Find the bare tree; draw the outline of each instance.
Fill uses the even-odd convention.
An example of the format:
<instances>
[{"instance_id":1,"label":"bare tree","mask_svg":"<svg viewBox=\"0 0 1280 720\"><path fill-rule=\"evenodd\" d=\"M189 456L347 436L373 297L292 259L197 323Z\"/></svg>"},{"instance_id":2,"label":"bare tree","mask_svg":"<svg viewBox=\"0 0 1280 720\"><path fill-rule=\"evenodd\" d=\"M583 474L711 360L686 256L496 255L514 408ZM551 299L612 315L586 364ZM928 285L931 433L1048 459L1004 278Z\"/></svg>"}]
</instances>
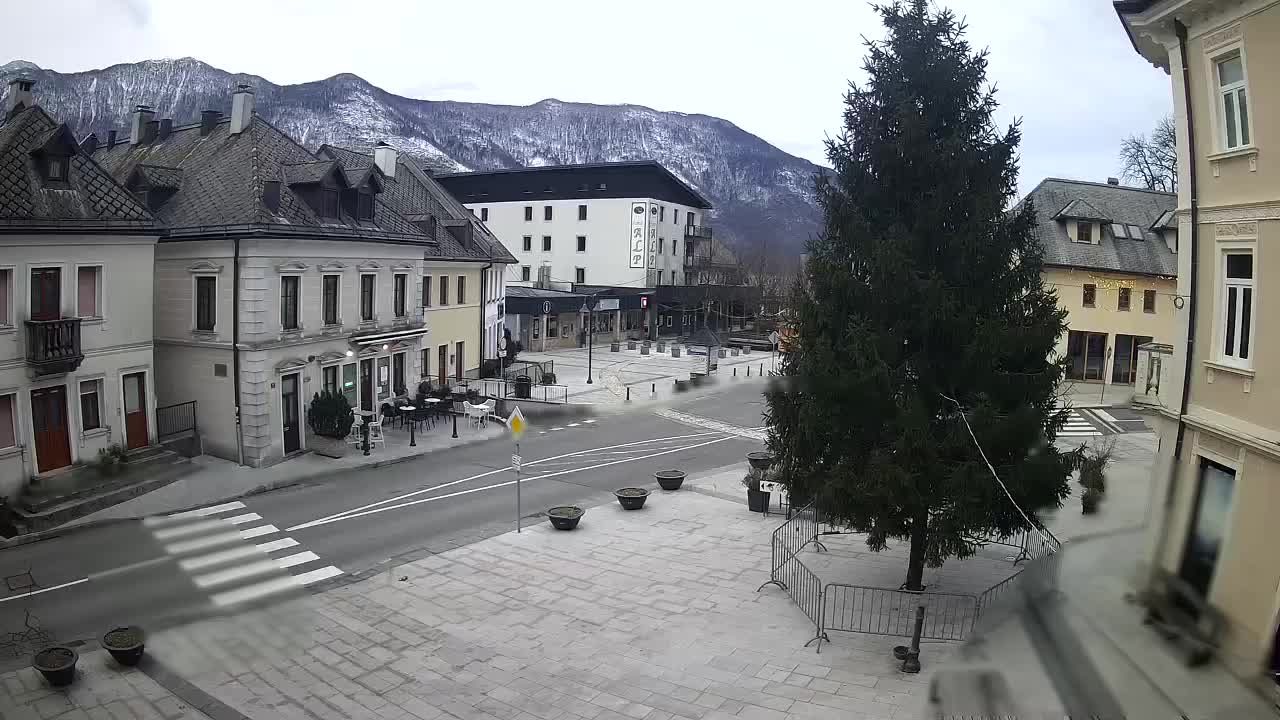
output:
<instances>
[{"instance_id":1,"label":"bare tree","mask_svg":"<svg viewBox=\"0 0 1280 720\"><path fill-rule=\"evenodd\" d=\"M1176 193L1177 185L1177 159L1175 126L1171 116L1167 115L1161 119L1148 137L1142 134L1131 135L1123 141L1120 155L1122 177L1127 180L1134 181L1149 189Z\"/></svg>"}]
</instances>

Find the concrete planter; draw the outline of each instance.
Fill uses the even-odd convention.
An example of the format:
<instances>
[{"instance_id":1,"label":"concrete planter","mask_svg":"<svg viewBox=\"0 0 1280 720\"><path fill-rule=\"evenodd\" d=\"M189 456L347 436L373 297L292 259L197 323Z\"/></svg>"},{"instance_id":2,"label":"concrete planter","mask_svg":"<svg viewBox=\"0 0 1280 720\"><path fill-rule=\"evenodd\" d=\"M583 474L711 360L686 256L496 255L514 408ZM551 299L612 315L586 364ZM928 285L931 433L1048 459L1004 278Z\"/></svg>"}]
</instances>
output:
<instances>
[{"instance_id":1,"label":"concrete planter","mask_svg":"<svg viewBox=\"0 0 1280 720\"><path fill-rule=\"evenodd\" d=\"M732 356L736 356L735 357L740 355L740 350L737 348L731 348L730 351Z\"/></svg>"},{"instance_id":2,"label":"concrete planter","mask_svg":"<svg viewBox=\"0 0 1280 720\"><path fill-rule=\"evenodd\" d=\"M640 355L650 355L650 347L646 344L641 346L640 351Z\"/></svg>"},{"instance_id":3,"label":"concrete planter","mask_svg":"<svg viewBox=\"0 0 1280 720\"><path fill-rule=\"evenodd\" d=\"M615 353L620 351L620 344L616 342L612 342L610 346L610 351Z\"/></svg>"},{"instance_id":4,"label":"concrete planter","mask_svg":"<svg viewBox=\"0 0 1280 720\"><path fill-rule=\"evenodd\" d=\"M674 346L671 349L671 358L677 358L681 357L681 348Z\"/></svg>"},{"instance_id":5,"label":"concrete planter","mask_svg":"<svg viewBox=\"0 0 1280 720\"><path fill-rule=\"evenodd\" d=\"M666 343L663 341L658 341L657 346L657 352L661 353L666 351Z\"/></svg>"},{"instance_id":6,"label":"concrete planter","mask_svg":"<svg viewBox=\"0 0 1280 720\"><path fill-rule=\"evenodd\" d=\"M728 353L725 348L718 348L718 357L723 358L727 357Z\"/></svg>"},{"instance_id":7,"label":"concrete planter","mask_svg":"<svg viewBox=\"0 0 1280 720\"><path fill-rule=\"evenodd\" d=\"M742 349L742 353L745 355L750 355L752 350L753 349L749 346L744 346Z\"/></svg>"},{"instance_id":8,"label":"concrete planter","mask_svg":"<svg viewBox=\"0 0 1280 720\"><path fill-rule=\"evenodd\" d=\"M678 470L663 470L655 473L655 477L662 489L666 491L672 491L679 490L687 474Z\"/></svg>"},{"instance_id":9,"label":"concrete planter","mask_svg":"<svg viewBox=\"0 0 1280 720\"><path fill-rule=\"evenodd\" d=\"M637 347L637 343L633 340L629 340L627 343L627 350L635 350Z\"/></svg>"}]
</instances>

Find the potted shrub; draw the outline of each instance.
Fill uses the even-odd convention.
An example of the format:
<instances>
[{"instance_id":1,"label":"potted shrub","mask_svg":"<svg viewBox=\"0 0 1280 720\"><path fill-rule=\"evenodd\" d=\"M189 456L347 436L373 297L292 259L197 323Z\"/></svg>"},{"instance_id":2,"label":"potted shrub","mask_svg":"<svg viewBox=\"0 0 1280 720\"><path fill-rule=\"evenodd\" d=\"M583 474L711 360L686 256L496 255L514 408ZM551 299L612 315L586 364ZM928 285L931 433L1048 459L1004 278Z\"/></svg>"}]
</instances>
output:
<instances>
[{"instance_id":1,"label":"potted shrub","mask_svg":"<svg viewBox=\"0 0 1280 720\"><path fill-rule=\"evenodd\" d=\"M308 424L314 434L313 449L319 454L329 457L341 457L346 454L348 446L345 440L349 433L354 421L354 413L346 397L340 393L326 391L314 394L307 413Z\"/></svg>"},{"instance_id":2,"label":"potted shrub","mask_svg":"<svg viewBox=\"0 0 1280 720\"><path fill-rule=\"evenodd\" d=\"M1105 474L1112 458L1113 446L1108 446L1101 449L1091 451L1086 449L1082 454L1079 461L1079 484L1086 489L1095 489L1100 495L1106 492L1106 481Z\"/></svg>"},{"instance_id":3,"label":"potted shrub","mask_svg":"<svg viewBox=\"0 0 1280 720\"><path fill-rule=\"evenodd\" d=\"M581 518L584 514L584 510L576 506L557 506L549 509L546 513L553 527L559 530L572 530L576 528Z\"/></svg>"},{"instance_id":4,"label":"potted shrub","mask_svg":"<svg viewBox=\"0 0 1280 720\"><path fill-rule=\"evenodd\" d=\"M141 628L135 626L115 627L103 635L101 639L101 644L119 664L126 666L134 666L141 660L145 646L145 637Z\"/></svg>"},{"instance_id":5,"label":"potted shrub","mask_svg":"<svg viewBox=\"0 0 1280 720\"><path fill-rule=\"evenodd\" d=\"M95 467L98 473L105 477L109 477L114 476L120 473L122 469L122 464L118 456L112 453L109 448L101 448L98 451Z\"/></svg>"},{"instance_id":6,"label":"potted shrub","mask_svg":"<svg viewBox=\"0 0 1280 720\"><path fill-rule=\"evenodd\" d=\"M625 510L637 510L643 507L649 495L649 490L642 488L628 487L616 490L614 494L622 508Z\"/></svg>"},{"instance_id":7,"label":"potted shrub","mask_svg":"<svg viewBox=\"0 0 1280 720\"><path fill-rule=\"evenodd\" d=\"M73 648L62 646L50 646L42 649L35 654L33 661L33 667L40 672L51 686L59 687L71 684L75 677L75 668L78 658L77 652Z\"/></svg>"},{"instance_id":8,"label":"potted shrub","mask_svg":"<svg viewBox=\"0 0 1280 720\"><path fill-rule=\"evenodd\" d=\"M1082 507L1082 514L1088 515L1096 513L1102 495L1101 491L1089 486L1083 493L1081 497Z\"/></svg>"},{"instance_id":9,"label":"potted shrub","mask_svg":"<svg viewBox=\"0 0 1280 720\"><path fill-rule=\"evenodd\" d=\"M747 460L753 469L762 471L767 470L772 466L774 459L773 453L766 451L755 451L747 454Z\"/></svg>"},{"instance_id":10,"label":"potted shrub","mask_svg":"<svg viewBox=\"0 0 1280 720\"><path fill-rule=\"evenodd\" d=\"M543 377L542 384L547 385L552 385L556 383L557 377L554 372L544 372Z\"/></svg>"},{"instance_id":11,"label":"potted shrub","mask_svg":"<svg viewBox=\"0 0 1280 720\"><path fill-rule=\"evenodd\" d=\"M655 473L654 475L660 487L666 491L674 491L680 488L686 476L685 472L678 470L663 470Z\"/></svg>"}]
</instances>

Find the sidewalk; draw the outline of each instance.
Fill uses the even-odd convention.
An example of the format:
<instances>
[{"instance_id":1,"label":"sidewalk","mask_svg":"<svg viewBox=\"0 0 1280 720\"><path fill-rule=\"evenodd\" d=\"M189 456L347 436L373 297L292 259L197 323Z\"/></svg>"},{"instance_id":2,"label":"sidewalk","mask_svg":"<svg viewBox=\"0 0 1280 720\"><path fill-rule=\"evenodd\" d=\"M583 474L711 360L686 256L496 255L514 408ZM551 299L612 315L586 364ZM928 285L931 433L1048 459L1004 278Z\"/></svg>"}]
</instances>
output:
<instances>
[{"instance_id":1,"label":"sidewalk","mask_svg":"<svg viewBox=\"0 0 1280 720\"><path fill-rule=\"evenodd\" d=\"M816 720L833 716L885 720L916 717L923 705L931 673L953 646L930 647L931 661L919 676L899 673L890 651L901 638L840 634L819 653L803 646L814 628L784 593L771 586L756 592L769 573L771 533L780 519L749 513L743 505L694 492L654 493L642 511L625 513L614 503L589 508L577 531L556 532L545 522L397 567L394 571L277 606L154 633L146 652L164 670L248 718L418 718L422 720Z\"/></svg>"},{"instance_id":2,"label":"sidewalk","mask_svg":"<svg viewBox=\"0 0 1280 720\"><path fill-rule=\"evenodd\" d=\"M592 352L591 364L593 384L587 384L588 353L586 347L539 352L521 352L516 361L554 361L557 384L568 386L569 403L603 406L624 405L627 401L627 386L631 387L631 404L662 403L683 395L674 391L674 379L688 380L692 363L683 345L674 345L682 350L679 358L670 357L673 344L668 343L665 352L659 353L655 342L649 355L641 355L639 349L629 351L624 340L618 353L609 352L610 343L597 343ZM778 355L754 350L749 354L731 355L717 359L719 369L712 375L713 381L720 384L748 379L748 368L752 380L760 376L762 371L766 375L780 363Z\"/></svg>"},{"instance_id":3,"label":"sidewalk","mask_svg":"<svg viewBox=\"0 0 1280 720\"><path fill-rule=\"evenodd\" d=\"M328 458L311 452L265 468L242 467L231 461L207 455L194 457L190 462L200 469L159 489L68 523L65 527L103 520L150 516L223 501L258 491L321 478L335 473L382 466L407 460L444 449L500 437L506 430L500 423L493 422L478 430L468 426L464 419L459 419L458 438L452 438L452 426L446 423L415 434L416 447L410 447L408 432L397 428L386 428L387 444L371 448L370 456L364 456L360 448L352 446L343 458Z\"/></svg>"},{"instance_id":4,"label":"sidewalk","mask_svg":"<svg viewBox=\"0 0 1280 720\"><path fill-rule=\"evenodd\" d=\"M1134 393L1134 386L1125 384L1104 384L1097 382L1087 382L1068 380L1064 380L1063 384L1065 397L1073 408L1118 407L1129 407Z\"/></svg>"}]
</instances>

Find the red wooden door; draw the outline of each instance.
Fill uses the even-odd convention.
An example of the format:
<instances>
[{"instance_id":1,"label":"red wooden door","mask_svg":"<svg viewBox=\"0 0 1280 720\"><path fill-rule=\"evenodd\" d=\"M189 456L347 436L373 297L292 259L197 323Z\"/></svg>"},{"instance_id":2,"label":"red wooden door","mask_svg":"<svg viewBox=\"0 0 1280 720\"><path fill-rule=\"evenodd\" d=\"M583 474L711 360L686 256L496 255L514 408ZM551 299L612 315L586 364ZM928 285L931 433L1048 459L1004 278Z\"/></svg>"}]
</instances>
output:
<instances>
[{"instance_id":1,"label":"red wooden door","mask_svg":"<svg viewBox=\"0 0 1280 720\"><path fill-rule=\"evenodd\" d=\"M140 372L123 375L125 425L126 445L128 449L136 449L146 447L149 443L145 382L145 373Z\"/></svg>"},{"instance_id":2,"label":"red wooden door","mask_svg":"<svg viewBox=\"0 0 1280 720\"><path fill-rule=\"evenodd\" d=\"M32 418L37 460L37 472L42 473L68 466L72 463L67 422L66 390L64 386L58 386L31 391Z\"/></svg>"}]
</instances>

